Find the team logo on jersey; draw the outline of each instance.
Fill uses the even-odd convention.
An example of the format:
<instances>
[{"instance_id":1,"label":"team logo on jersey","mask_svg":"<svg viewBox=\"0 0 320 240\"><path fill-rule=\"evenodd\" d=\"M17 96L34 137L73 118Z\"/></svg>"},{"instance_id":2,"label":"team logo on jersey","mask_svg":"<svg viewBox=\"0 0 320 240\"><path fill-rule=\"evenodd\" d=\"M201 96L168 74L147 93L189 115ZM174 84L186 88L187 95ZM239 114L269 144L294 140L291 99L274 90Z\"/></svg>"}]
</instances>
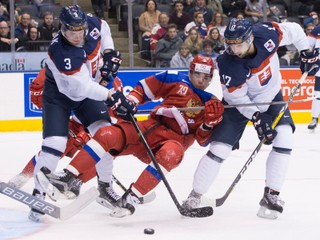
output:
<instances>
[{"instance_id":1,"label":"team logo on jersey","mask_svg":"<svg viewBox=\"0 0 320 240\"><path fill-rule=\"evenodd\" d=\"M194 99L190 99L187 103L186 106L189 107L195 107L202 106L200 102ZM202 111L200 110L196 111L185 111L185 115L188 117L193 118Z\"/></svg>"},{"instance_id":2,"label":"team logo on jersey","mask_svg":"<svg viewBox=\"0 0 320 240\"><path fill-rule=\"evenodd\" d=\"M89 32L90 36L96 40L98 39L100 35L100 31L96 28L94 28L90 33Z\"/></svg>"},{"instance_id":3,"label":"team logo on jersey","mask_svg":"<svg viewBox=\"0 0 320 240\"><path fill-rule=\"evenodd\" d=\"M266 69L261 73L258 74L258 78L261 85L262 86L266 85L268 83L272 76L270 65L269 67L268 65L267 69Z\"/></svg>"},{"instance_id":4,"label":"team logo on jersey","mask_svg":"<svg viewBox=\"0 0 320 240\"><path fill-rule=\"evenodd\" d=\"M272 52L276 46L274 42L270 39L264 44L264 47L268 50L266 51Z\"/></svg>"}]
</instances>

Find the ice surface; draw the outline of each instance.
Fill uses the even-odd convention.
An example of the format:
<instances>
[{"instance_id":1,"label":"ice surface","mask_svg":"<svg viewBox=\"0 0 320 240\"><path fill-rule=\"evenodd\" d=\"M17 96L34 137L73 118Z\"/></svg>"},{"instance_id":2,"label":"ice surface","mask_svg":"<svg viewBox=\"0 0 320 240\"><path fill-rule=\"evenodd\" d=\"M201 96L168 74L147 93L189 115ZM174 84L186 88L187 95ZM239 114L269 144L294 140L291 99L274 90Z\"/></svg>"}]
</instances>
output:
<instances>
[{"instance_id":1,"label":"ice surface","mask_svg":"<svg viewBox=\"0 0 320 240\"><path fill-rule=\"evenodd\" d=\"M182 217L177 210L162 182L156 189L157 197L155 201L146 205L138 207L134 215L119 219L108 216L108 210L94 202L74 217L66 221L61 221L45 216L44 222L39 224L30 222L27 218L28 210L26 206L0 194L0 239L49 240L65 239L90 240L106 239L115 240L197 240L267 240L271 239L302 240L318 240L320 235L320 128L311 134L307 129L307 125L297 125L295 136L295 145L291 160L286 182L281 193L282 199L286 202L283 214L276 220L261 219L256 216L264 186L265 162L270 146L264 146L252 163L223 206L216 208L213 216L202 219L197 219ZM21 170L24 165L38 150L41 144L41 132L20 132L18 133L0 133L0 148L1 152L0 169L0 181L7 181ZM231 157L225 162L216 181L212 186L207 196L217 198L223 195L235 177L258 143L254 129L249 125L240 144L241 149L232 153ZM193 173L199 159L208 150L195 144L186 152L184 160L179 167L171 172L168 176L168 180L177 197L181 201L186 198L191 189ZM134 157L128 156L116 159L114 173L126 186L135 180L145 166ZM155 235L145 235L142 231L146 228L155 228ZM31 193L33 186L33 182L31 181L22 189ZM84 190L96 184L95 179L82 186ZM69 159L62 159L59 164L59 170L68 163ZM68 203L66 199L56 203L62 206ZM118 193L122 191L117 188Z\"/></svg>"}]
</instances>

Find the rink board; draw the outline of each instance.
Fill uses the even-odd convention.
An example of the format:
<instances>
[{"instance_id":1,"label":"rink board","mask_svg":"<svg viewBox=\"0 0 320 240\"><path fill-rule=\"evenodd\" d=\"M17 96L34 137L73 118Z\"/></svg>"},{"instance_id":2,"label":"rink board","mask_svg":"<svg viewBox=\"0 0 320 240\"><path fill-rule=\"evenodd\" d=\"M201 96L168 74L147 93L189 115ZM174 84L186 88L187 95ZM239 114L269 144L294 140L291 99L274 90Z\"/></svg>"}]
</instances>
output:
<instances>
[{"instance_id":1,"label":"rink board","mask_svg":"<svg viewBox=\"0 0 320 240\"><path fill-rule=\"evenodd\" d=\"M38 72L31 72L17 73L9 72L7 73L0 73L0 79L2 87L0 97L0 131L38 131L42 129L41 118L42 111L30 102L29 84L36 76ZM123 70L118 73L123 83L124 87L124 92L128 93L138 81L150 75L163 71L164 69L142 69L138 70ZM280 70L283 78L282 83L282 91L285 98L289 95L292 89L301 76L300 70L295 68L285 68ZM306 102L294 103L289 106L290 107L295 123L307 123L311 120L311 115L310 111L311 107L311 101ZM296 95L294 100L299 100L312 97L314 81L314 77L308 77ZM208 89L208 91L212 92L219 97L221 93L218 77L218 73L215 73L213 82ZM150 103L140 107L138 109L152 109L158 102ZM137 115L138 120L145 119L148 115ZM187 73L186 69L178 71L183 71Z\"/></svg>"}]
</instances>

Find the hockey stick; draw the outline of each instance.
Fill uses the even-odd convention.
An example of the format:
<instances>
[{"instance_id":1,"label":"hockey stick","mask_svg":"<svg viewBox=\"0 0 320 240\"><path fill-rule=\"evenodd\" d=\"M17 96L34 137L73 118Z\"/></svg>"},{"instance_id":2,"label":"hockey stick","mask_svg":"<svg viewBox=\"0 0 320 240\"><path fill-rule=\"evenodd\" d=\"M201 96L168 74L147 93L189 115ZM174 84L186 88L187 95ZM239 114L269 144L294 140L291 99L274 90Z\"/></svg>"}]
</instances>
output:
<instances>
[{"instance_id":1,"label":"hockey stick","mask_svg":"<svg viewBox=\"0 0 320 240\"><path fill-rule=\"evenodd\" d=\"M130 119L141 140L151 159L155 167L166 187L174 203L179 211L181 215L189 217L207 217L212 215L213 213L213 208L209 206L200 208L188 209L181 206L174 193L168 182L155 157L138 125L137 122L132 114L130 114Z\"/></svg>"},{"instance_id":2,"label":"hockey stick","mask_svg":"<svg viewBox=\"0 0 320 240\"><path fill-rule=\"evenodd\" d=\"M243 107L254 106L273 105L285 104L288 101L274 101L272 102L266 102L254 103L240 104L228 105L224 105L224 108L228 108ZM203 110L204 108L204 106L199 106L197 107L192 107L180 108L176 108L180 111L196 111ZM293 100L292 103L296 103L303 102L311 101L316 97L311 97L309 98L297 100ZM144 110L138 110L137 113L149 113L155 111L154 109L148 109Z\"/></svg>"},{"instance_id":3,"label":"hockey stick","mask_svg":"<svg viewBox=\"0 0 320 240\"><path fill-rule=\"evenodd\" d=\"M68 205L63 207L59 207L53 204L49 203L34 196L26 192L12 186L4 182L0 182L0 192L5 195L28 206L52 217L58 219L62 220L66 220L70 218L78 213L96 199L99 194L98 190L93 187L80 196L78 198Z\"/></svg>"},{"instance_id":4,"label":"hockey stick","mask_svg":"<svg viewBox=\"0 0 320 240\"><path fill-rule=\"evenodd\" d=\"M220 198L214 199L210 199L203 197L202 198L202 204L205 205L209 205L214 207L218 207L222 206L234 188L240 180L242 176L256 156L261 149L262 146L266 139L262 139L252 153L249 158L244 165L224 195ZM277 116L274 120L272 124L272 128L274 129L284 114L284 113L288 107L288 105L292 102L295 95L298 90L305 80L308 75L308 72L304 72L303 74L293 89L287 101L284 102L285 104L282 108ZM313 67L309 70L309 71L313 70Z\"/></svg>"},{"instance_id":5,"label":"hockey stick","mask_svg":"<svg viewBox=\"0 0 320 240\"><path fill-rule=\"evenodd\" d=\"M143 204L152 202L156 197L156 193L153 191L151 193L145 196L139 198L140 203ZM128 190L113 174L112 176L112 180L125 192Z\"/></svg>"}]
</instances>

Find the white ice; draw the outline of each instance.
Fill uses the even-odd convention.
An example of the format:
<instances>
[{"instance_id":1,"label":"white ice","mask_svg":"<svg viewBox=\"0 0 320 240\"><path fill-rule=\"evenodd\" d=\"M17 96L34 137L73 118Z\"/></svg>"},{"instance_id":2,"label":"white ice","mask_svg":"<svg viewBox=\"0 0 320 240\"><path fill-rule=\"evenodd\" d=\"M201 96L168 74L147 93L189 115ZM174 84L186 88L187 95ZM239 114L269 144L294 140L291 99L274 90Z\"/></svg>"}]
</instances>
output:
<instances>
[{"instance_id":1,"label":"white ice","mask_svg":"<svg viewBox=\"0 0 320 240\"><path fill-rule=\"evenodd\" d=\"M220 208L215 208L212 217L200 219L182 217L177 210L165 187L162 183L156 188L157 198L151 203L138 207L134 215L120 219L109 217L107 209L94 202L71 219L64 221L57 220L48 216L44 216L44 223L39 224L30 222L27 218L28 208L24 205L0 194L0 239L49 240L63 239L92 240L104 239L115 240L193 240L197 239L206 240L267 240L271 239L302 240L318 240L320 235L320 129L311 134L305 125L297 125L295 136L295 144L288 173L286 182L281 193L282 199L286 202L283 214L276 220L261 219L256 216L264 186L265 161L270 147L264 145L225 203ZM41 132L20 132L18 133L0 133L0 148L1 152L0 169L0 180L6 182L21 170L24 165L39 149L41 142ZM217 179L212 186L207 196L214 198L218 198L222 196L230 185L258 143L255 131L252 127L248 126L240 144L241 149L232 153L231 157L225 162ZM191 189L193 173L199 159L208 150L195 144L185 153L185 158L181 165L167 176L169 182L177 197L181 201L186 198ZM127 186L135 180L145 166L132 156L116 158L114 174ZM155 235L147 235L143 233L144 228L155 228ZM84 185L82 192L97 183L95 179ZM31 192L34 184L30 181L22 190ZM59 162L59 170L68 163L68 158ZM66 199L56 203L61 206L68 203Z\"/></svg>"}]
</instances>

